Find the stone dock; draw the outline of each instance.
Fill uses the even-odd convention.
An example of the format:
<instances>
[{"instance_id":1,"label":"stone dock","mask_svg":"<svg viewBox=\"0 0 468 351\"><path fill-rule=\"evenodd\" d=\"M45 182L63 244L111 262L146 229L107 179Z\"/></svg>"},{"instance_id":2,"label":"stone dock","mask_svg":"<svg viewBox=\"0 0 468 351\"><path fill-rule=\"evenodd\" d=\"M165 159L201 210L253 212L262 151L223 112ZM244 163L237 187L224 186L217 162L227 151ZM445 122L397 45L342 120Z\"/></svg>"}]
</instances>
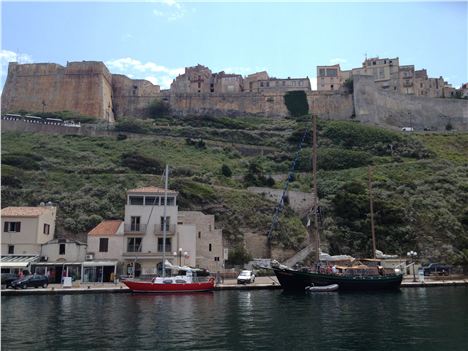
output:
<instances>
[{"instance_id":1,"label":"stone dock","mask_svg":"<svg viewBox=\"0 0 468 351\"><path fill-rule=\"evenodd\" d=\"M65 288L58 284L51 284L46 288L30 288L22 290L8 289L1 289L1 296L25 295L60 294L84 294L107 293L130 293L130 291L122 282L118 283L87 283L75 284L69 288ZM270 277L257 277L254 284L238 285L235 279L226 279L222 284L216 284L215 291L230 290L250 290L277 289L282 289L275 276ZM468 278L456 279L452 279L449 277L445 279L427 279L423 282L413 282L413 278L409 277L403 280L401 287L406 288L434 287L453 286L468 286Z\"/></svg>"}]
</instances>

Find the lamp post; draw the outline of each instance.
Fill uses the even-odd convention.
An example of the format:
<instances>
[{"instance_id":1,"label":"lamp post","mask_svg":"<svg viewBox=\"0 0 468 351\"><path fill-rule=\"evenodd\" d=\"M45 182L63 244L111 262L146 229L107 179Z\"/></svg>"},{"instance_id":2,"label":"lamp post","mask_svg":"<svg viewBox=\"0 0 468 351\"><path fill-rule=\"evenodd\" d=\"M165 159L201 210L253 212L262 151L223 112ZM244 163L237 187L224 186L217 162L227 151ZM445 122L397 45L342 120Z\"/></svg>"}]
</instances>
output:
<instances>
[{"instance_id":1,"label":"lamp post","mask_svg":"<svg viewBox=\"0 0 468 351\"><path fill-rule=\"evenodd\" d=\"M187 251L182 252L183 250L184 249L180 248L179 247L178 252L173 252L174 257L179 257L179 266L183 265L182 264L182 256L184 256L184 258L188 255Z\"/></svg>"},{"instance_id":2,"label":"lamp post","mask_svg":"<svg viewBox=\"0 0 468 351\"><path fill-rule=\"evenodd\" d=\"M413 251L409 251L408 253L407 251L407 255L410 259L411 257L413 268L413 282L416 282L415 269L415 264L414 260L417 255L417 252Z\"/></svg>"}]
</instances>

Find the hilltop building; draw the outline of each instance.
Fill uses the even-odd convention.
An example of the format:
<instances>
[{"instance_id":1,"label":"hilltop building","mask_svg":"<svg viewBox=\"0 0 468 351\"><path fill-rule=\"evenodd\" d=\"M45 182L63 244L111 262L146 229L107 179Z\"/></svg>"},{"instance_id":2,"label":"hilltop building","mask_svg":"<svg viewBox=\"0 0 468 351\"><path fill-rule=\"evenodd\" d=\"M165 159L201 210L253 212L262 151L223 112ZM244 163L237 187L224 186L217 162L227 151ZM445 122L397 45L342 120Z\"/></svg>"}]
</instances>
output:
<instances>
[{"instance_id":1,"label":"hilltop building","mask_svg":"<svg viewBox=\"0 0 468 351\"><path fill-rule=\"evenodd\" d=\"M367 59L362 63L362 67L356 68L349 70L341 70L340 65L324 66L317 66L317 91L335 91L340 89L346 80L351 78L357 75L373 77L374 82L378 88L402 94L409 95L433 97L448 97L452 96L451 89L447 86L442 77L436 78L429 78L425 69L415 70L414 65L399 65L399 58L381 58L377 57Z\"/></svg>"}]
</instances>

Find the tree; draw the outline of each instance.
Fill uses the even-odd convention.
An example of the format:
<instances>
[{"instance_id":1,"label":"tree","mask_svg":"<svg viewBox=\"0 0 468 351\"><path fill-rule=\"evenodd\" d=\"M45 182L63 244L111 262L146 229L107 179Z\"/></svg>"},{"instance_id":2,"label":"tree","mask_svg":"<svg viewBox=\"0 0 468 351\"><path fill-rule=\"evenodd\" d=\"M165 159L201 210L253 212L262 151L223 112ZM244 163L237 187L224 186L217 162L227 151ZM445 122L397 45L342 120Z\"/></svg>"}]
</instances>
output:
<instances>
[{"instance_id":1,"label":"tree","mask_svg":"<svg viewBox=\"0 0 468 351\"><path fill-rule=\"evenodd\" d=\"M221 172L223 176L228 177L228 178L232 176L232 172L230 168L225 164L223 164L221 168Z\"/></svg>"}]
</instances>

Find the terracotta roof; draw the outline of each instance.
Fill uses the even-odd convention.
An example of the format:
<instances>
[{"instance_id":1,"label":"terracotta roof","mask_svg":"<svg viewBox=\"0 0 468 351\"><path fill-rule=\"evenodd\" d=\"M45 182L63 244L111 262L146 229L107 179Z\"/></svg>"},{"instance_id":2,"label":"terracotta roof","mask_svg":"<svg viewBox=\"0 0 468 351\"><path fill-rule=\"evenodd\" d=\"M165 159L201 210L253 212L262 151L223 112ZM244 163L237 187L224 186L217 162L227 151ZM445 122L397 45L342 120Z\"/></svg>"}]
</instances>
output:
<instances>
[{"instance_id":1,"label":"terracotta roof","mask_svg":"<svg viewBox=\"0 0 468 351\"><path fill-rule=\"evenodd\" d=\"M39 207L7 207L1 210L1 216L6 217L37 217L51 210L51 209L55 209L55 207L49 206L41 206Z\"/></svg>"},{"instance_id":2,"label":"terracotta roof","mask_svg":"<svg viewBox=\"0 0 468 351\"><path fill-rule=\"evenodd\" d=\"M97 235L95 236L104 235L114 235L116 234L118 229L123 221L121 220L104 220L89 232L88 235Z\"/></svg>"},{"instance_id":3,"label":"terracotta roof","mask_svg":"<svg viewBox=\"0 0 468 351\"><path fill-rule=\"evenodd\" d=\"M127 192L130 193L159 193L164 194L165 190L164 188L154 187L150 187L144 187L133 189L128 190ZM168 193L175 194L177 194L177 192L173 190L168 189Z\"/></svg>"}]
</instances>

